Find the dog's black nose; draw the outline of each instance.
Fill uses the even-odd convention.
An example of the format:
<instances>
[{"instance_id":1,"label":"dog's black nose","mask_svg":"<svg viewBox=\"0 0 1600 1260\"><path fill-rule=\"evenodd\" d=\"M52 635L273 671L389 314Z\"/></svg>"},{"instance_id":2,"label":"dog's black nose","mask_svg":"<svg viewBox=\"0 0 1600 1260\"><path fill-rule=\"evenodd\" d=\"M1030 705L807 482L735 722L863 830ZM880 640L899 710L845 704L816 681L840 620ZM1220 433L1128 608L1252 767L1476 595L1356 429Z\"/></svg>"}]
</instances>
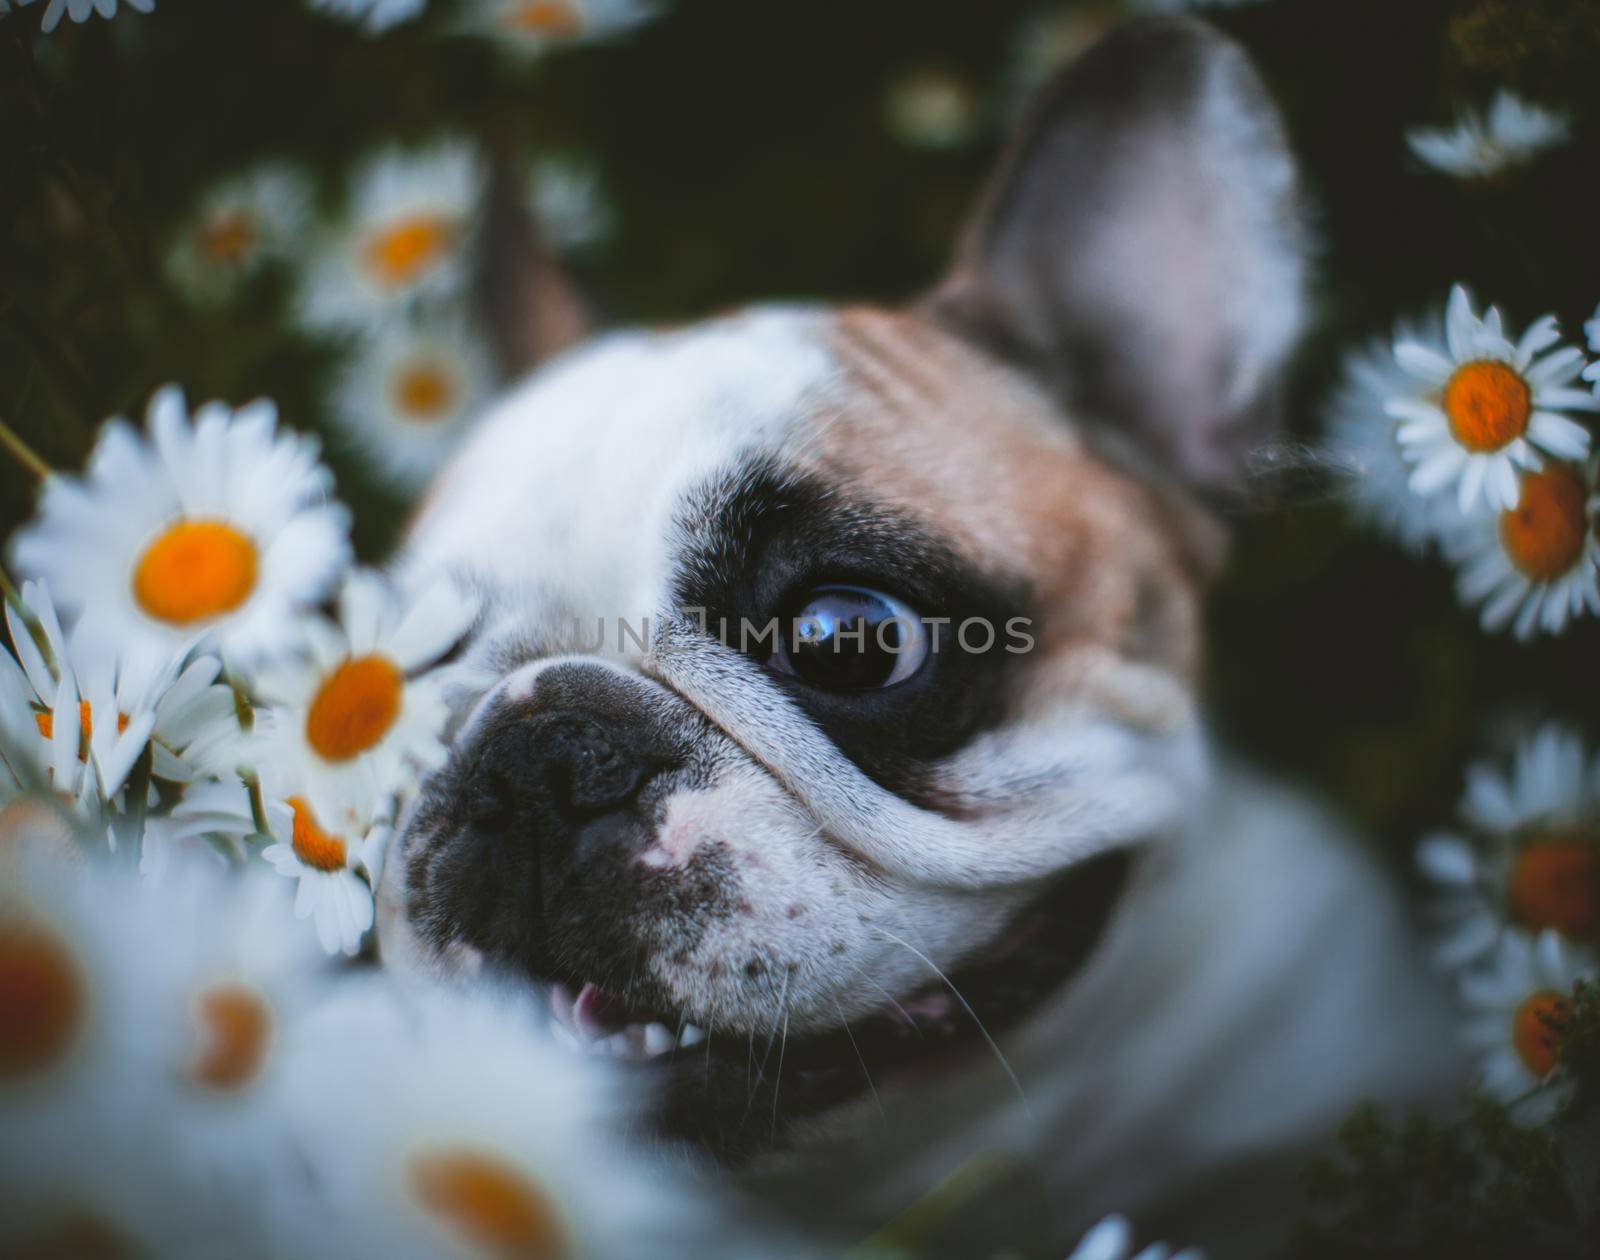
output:
<instances>
[{"instance_id":1,"label":"dog's black nose","mask_svg":"<svg viewBox=\"0 0 1600 1260\"><path fill-rule=\"evenodd\" d=\"M661 766L661 758L639 744L624 724L583 711L544 713L496 733L482 750L472 780L468 806L475 825L490 831L531 826L540 831L576 829L588 819L626 807L649 776Z\"/></svg>"}]
</instances>

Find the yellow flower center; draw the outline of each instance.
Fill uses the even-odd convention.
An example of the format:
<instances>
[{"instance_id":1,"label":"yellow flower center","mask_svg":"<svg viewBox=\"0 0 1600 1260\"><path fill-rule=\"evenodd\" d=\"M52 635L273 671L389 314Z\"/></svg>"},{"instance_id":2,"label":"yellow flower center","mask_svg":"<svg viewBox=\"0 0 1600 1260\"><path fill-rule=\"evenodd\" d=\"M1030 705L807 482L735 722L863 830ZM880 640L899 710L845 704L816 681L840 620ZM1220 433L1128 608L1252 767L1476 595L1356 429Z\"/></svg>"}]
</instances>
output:
<instances>
[{"instance_id":1,"label":"yellow flower center","mask_svg":"<svg viewBox=\"0 0 1600 1260\"><path fill-rule=\"evenodd\" d=\"M395 722L400 710L405 676L388 658L375 654L347 659L323 679L309 707L304 730L311 748L326 761L346 762L377 745Z\"/></svg>"},{"instance_id":2,"label":"yellow flower center","mask_svg":"<svg viewBox=\"0 0 1600 1260\"><path fill-rule=\"evenodd\" d=\"M1571 465L1551 464L1541 471L1521 473L1518 507L1501 513L1500 532L1503 547L1515 566L1533 581L1551 581L1570 571L1583 557L1588 527L1585 482Z\"/></svg>"},{"instance_id":3,"label":"yellow flower center","mask_svg":"<svg viewBox=\"0 0 1600 1260\"><path fill-rule=\"evenodd\" d=\"M447 366L439 361L419 358L408 363L397 372L393 385L393 404L407 419L425 423L439 420L447 414L454 403L456 395L455 381Z\"/></svg>"},{"instance_id":4,"label":"yellow flower center","mask_svg":"<svg viewBox=\"0 0 1600 1260\"><path fill-rule=\"evenodd\" d=\"M259 993L244 984L226 983L207 987L196 998L196 1010L202 1038L202 1047L190 1073L195 1081L219 1091L231 1091L246 1085L257 1076L265 1057L272 1025L270 1009ZM296 849L298 853L299 810L296 814Z\"/></svg>"},{"instance_id":5,"label":"yellow flower center","mask_svg":"<svg viewBox=\"0 0 1600 1260\"><path fill-rule=\"evenodd\" d=\"M255 221L247 211L235 209L219 213L206 222L200 231L198 243L199 252L206 261L219 266L232 266L244 261L255 247L259 235Z\"/></svg>"},{"instance_id":6,"label":"yellow flower center","mask_svg":"<svg viewBox=\"0 0 1600 1260\"><path fill-rule=\"evenodd\" d=\"M247 600L257 585L259 555L253 542L232 525L216 520L180 520L172 524L148 546L138 562L133 575L133 593L140 608L157 621L185 627L235 610Z\"/></svg>"},{"instance_id":7,"label":"yellow flower center","mask_svg":"<svg viewBox=\"0 0 1600 1260\"><path fill-rule=\"evenodd\" d=\"M525 0L511 6L505 13L505 24L514 30L528 33L557 37L574 36L582 30L582 17L574 6L561 0Z\"/></svg>"},{"instance_id":8,"label":"yellow flower center","mask_svg":"<svg viewBox=\"0 0 1600 1260\"><path fill-rule=\"evenodd\" d=\"M296 796L287 800L293 811L292 836L292 849L304 864L319 871L332 872L344 869L347 863L347 851L345 843L341 838L323 829L317 820L314 812L305 798Z\"/></svg>"},{"instance_id":9,"label":"yellow flower center","mask_svg":"<svg viewBox=\"0 0 1600 1260\"><path fill-rule=\"evenodd\" d=\"M16 1079L48 1067L64 1054L83 1022L85 1002L84 986L68 950L54 935L31 925L13 923L0 926L0 1081Z\"/></svg>"},{"instance_id":10,"label":"yellow flower center","mask_svg":"<svg viewBox=\"0 0 1600 1260\"><path fill-rule=\"evenodd\" d=\"M1558 1029L1568 1016L1571 1008L1563 995L1553 990L1543 990L1530 995L1518 1007L1513 1017L1512 1035L1515 1052L1525 1067L1536 1076L1544 1077L1555 1068L1559 1060Z\"/></svg>"},{"instance_id":11,"label":"yellow flower center","mask_svg":"<svg viewBox=\"0 0 1600 1260\"><path fill-rule=\"evenodd\" d=\"M1533 931L1552 928L1575 940L1593 939L1600 924L1600 847L1593 837L1575 831L1546 833L1524 842L1513 859L1506 892L1512 916Z\"/></svg>"},{"instance_id":12,"label":"yellow flower center","mask_svg":"<svg viewBox=\"0 0 1600 1260\"><path fill-rule=\"evenodd\" d=\"M1506 363L1492 360L1477 360L1465 364L1456 370L1444 387L1443 408L1455 439L1468 450L1477 453L1497 451L1525 433L1532 411L1532 393L1526 381Z\"/></svg>"},{"instance_id":13,"label":"yellow flower center","mask_svg":"<svg viewBox=\"0 0 1600 1260\"><path fill-rule=\"evenodd\" d=\"M504 1160L477 1151L462 1149L419 1154L410 1160L412 1191L426 1209L456 1230L469 1243L497 1260L553 1260L567 1253L556 1209L542 1190Z\"/></svg>"},{"instance_id":14,"label":"yellow flower center","mask_svg":"<svg viewBox=\"0 0 1600 1260\"><path fill-rule=\"evenodd\" d=\"M390 287L401 287L414 283L442 254L453 238L453 224L446 216L422 213L397 220L376 231L365 244L364 257L368 269L380 283Z\"/></svg>"}]
</instances>

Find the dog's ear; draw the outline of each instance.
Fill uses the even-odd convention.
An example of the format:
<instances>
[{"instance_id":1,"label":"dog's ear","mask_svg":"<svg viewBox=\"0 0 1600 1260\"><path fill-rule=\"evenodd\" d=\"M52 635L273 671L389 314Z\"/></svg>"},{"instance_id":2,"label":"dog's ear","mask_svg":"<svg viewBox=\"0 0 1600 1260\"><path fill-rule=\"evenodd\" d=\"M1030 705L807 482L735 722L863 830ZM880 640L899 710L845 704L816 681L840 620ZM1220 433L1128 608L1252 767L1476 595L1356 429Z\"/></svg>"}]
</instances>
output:
<instances>
[{"instance_id":1,"label":"dog's ear","mask_svg":"<svg viewBox=\"0 0 1600 1260\"><path fill-rule=\"evenodd\" d=\"M477 290L478 304L502 379L513 381L541 363L587 337L595 329L592 306L543 242L539 226L528 209L528 176L523 164L504 152L492 157L482 208Z\"/></svg>"},{"instance_id":2,"label":"dog's ear","mask_svg":"<svg viewBox=\"0 0 1600 1260\"><path fill-rule=\"evenodd\" d=\"M1257 76L1238 47L1199 22L1156 18L1128 24L1102 41L1046 89L980 205L948 278L928 299L934 315L1031 369L1077 413L1100 422L1172 474L1206 491L1236 488L1248 450L1269 432L1275 418L1279 370L1299 331L1305 248L1295 170L1277 114Z\"/></svg>"}]
</instances>

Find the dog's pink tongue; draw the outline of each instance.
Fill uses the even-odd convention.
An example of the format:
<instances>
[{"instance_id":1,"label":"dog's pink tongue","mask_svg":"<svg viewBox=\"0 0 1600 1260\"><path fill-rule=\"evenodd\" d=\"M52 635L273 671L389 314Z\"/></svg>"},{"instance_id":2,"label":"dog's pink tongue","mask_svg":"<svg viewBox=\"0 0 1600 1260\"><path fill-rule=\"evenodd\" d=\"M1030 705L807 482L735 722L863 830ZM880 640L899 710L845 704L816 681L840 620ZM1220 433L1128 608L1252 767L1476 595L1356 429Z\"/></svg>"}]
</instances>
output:
<instances>
[{"instance_id":1,"label":"dog's pink tongue","mask_svg":"<svg viewBox=\"0 0 1600 1260\"><path fill-rule=\"evenodd\" d=\"M590 1039L604 1037L625 1027L628 1022L618 1000L591 983L585 983L574 1002L573 1019L579 1031Z\"/></svg>"}]
</instances>

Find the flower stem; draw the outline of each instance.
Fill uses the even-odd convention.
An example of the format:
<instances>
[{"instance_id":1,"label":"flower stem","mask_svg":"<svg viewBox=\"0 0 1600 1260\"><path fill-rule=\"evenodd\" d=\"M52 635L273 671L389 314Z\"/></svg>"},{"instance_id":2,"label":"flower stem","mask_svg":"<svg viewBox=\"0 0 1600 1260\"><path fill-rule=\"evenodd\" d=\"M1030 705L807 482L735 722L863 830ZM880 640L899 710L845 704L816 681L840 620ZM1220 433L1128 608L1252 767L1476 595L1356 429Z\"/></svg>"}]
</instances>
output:
<instances>
[{"instance_id":1,"label":"flower stem","mask_svg":"<svg viewBox=\"0 0 1600 1260\"><path fill-rule=\"evenodd\" d=\"M54 470L35 452L21 438L4 420L0 418L0 445L26 470L42 481L49 478Z\"/></svg>"}]
</instances>

